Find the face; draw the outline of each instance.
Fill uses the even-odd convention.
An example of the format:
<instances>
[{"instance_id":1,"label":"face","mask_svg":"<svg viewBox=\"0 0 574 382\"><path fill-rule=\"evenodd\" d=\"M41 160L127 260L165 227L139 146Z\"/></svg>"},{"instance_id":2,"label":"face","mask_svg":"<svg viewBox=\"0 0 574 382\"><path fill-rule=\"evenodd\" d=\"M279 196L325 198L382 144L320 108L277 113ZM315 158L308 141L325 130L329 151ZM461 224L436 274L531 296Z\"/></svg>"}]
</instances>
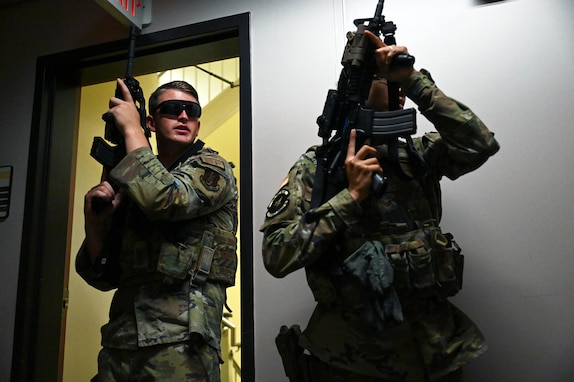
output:
<instances>
[{"instance_id":1,"label":"face","mask_svg":"<svg viewBox=\"0 0 574 382\"><path fill-rule=\"evenodd\" d=\"M186 147L193 143L197 137L200 126L200 122L198 118L193 116L193 111L176 107L169 108L158 108L158 110L150 110L147 120L149 129L155 132L159 150L162 151L172 148L176 150ZM175 100L185 101L197 103L197 99L191 95L178 89L166 89L161 92L158 97L158 106L166 101Z\"/></svg>"},{"instance_id":2,"label":"face","mask_svg":"<svg viewBox=\"0 0 574 382\"><path fill-rule=\"evenodd\" d=\"M371 86L368 98L365 103L365 106L378 112L382 112L389 111L389 102L388 89L387 84L385 80L374 80ZM376 146L383 144L385 141L373 138L367 141L369 145ZM399 96L399 108L403 109L405 101L405 96L401 94Z\"/></svg>"},{"instance_id":3,"label":"face","mask_svg":"<svg viewBox=\"0 0 574 382\"><path fill-rule=\"evenodd\" d=\"M389 111L389 106L388 89L386 81L382 80L374 80L371 86L368 98L365 103L365 106L372 109L376 111ZM401 110L404 106L405 101L405 97L401 94L399 97L399 107Z\"/></svg>"}]
</instances>

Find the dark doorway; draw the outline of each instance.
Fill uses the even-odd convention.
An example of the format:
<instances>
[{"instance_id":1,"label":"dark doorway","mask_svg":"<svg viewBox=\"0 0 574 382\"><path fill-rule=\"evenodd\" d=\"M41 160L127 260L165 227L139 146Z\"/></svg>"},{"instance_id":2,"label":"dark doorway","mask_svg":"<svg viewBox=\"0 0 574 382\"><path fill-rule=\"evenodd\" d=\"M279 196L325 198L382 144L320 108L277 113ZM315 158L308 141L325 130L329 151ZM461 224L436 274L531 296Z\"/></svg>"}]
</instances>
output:
<instances>
[{"instance_id":1,"label":"dark doorway","mask_svg":"<svg viewBox=\"0 0 574 382\"><path fill-rule=\"evenodd\" d=\"M61 377L63 334L65 319L66 292L69 259L72 183L76 145L80 91L82 86L113 80L125 72L128 43L127 39L40 58L37 67L24 222L25 237L22 242L11 381L58 381ZM233 57L240 57L240 162L241 232L240 237L241 265L241 316L242 378L246 381L254 381L254 374L252 234L253 230L252 203L251 135L252 127L250 69L249 13L224 18L139 36L136 42L134 66L134 76Z\"/></svg>"}]
</instances>

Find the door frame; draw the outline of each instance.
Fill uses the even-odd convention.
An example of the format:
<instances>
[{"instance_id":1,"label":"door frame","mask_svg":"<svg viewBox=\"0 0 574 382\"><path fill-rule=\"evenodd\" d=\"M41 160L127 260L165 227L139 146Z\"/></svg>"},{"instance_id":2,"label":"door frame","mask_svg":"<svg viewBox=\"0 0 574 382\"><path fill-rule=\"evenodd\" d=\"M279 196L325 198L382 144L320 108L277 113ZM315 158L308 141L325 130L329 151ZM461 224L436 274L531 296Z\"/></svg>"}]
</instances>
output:
<instances>
[{"instance_id":1,"label":"door frame","mask_svg":"<svg viewBox=\"0 0 574 382\"><path fill-rule=\"evenodd\" d=\"M73 196L72 175L75 171L75 161L80 93L81 86L97 82L110 81L123 74L130 41L126 39L42 57L37 62L31 135L29 148L28 167L18 285L11 377L11 381L61 381L64 340L66 293L70 246L71 219ZM255 381L254 370L253 246L252 131L250 36L250 13L245 13L138 36L136 43L133 76L140 75L158 65L153 59L162 54L170 60L187 60L180 54L169 57L170 53L207 44L216 48L201 50L219 60L229 53L225 49L225 40L238 40L240 63L240 164L241 229L240 233L241 311L241 351L242 379L248 382Z\"/></svg>"}]
</instances>

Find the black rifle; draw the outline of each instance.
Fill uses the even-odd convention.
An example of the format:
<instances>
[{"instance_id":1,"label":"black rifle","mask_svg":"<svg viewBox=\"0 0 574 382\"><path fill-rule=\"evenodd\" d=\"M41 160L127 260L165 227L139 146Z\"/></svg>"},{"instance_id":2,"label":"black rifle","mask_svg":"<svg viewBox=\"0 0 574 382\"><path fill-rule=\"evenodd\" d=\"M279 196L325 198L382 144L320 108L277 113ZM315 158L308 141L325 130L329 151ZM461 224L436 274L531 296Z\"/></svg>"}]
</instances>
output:
<instances>
[{"instance_id":1,"label":"black rifle","mask_svg":"<svg viewBox=\"0 0 574 382\"><path fill-rule=\"evenodd\" d=\"M94 137L90 155L104 166L103 177L105 179L110 171L125 157L126 153L124 138L119 131L111 114L107 112L102 115L102 118L105 122L105 139L101 137ZM130 42L129 46L127 67L124 82L129 90L138 111L140 118L140 124L147 138L150 138L151 134L146 122L146 118L145 97L138 81L132 75L135 50L136 29L133 25L130 30ZM92 202L92 210L97 213L101 212L109 204L101 199L94 199ZM115 97L124 99L121 87L117 84L115 92ZM109 141L116 146L112 146L105 141Z\"/></svg>"},{"instance_id":2,"label":"black rifle","mask_svg":"<svg viewBox=\"0 0 574 382\"><path fill-rule=\"evenodd\" d=\"M120 206L115 212L112 218L109 235L110 246L107 253L99 257L94 264L94 281L99 284L104 283L106 290L117 286L120 276L119 255L121 251L122 236L124 220L127 212L127 206L130 200L124 200ZM109 172L126 156L126 151L124 138L119 131L112 115L106 112L101 116L105 123L105 140L100 137L94 137L90 155L103 165L102 180L107 180ZM130 40L126 73L124 82L129 90L140 116L140 124L147 138L151 137L151 131L147 128L146 117L145 98L139 83L132 75L133 63L135 48L136 29L133 25L130 30ZM92 203L92 211L97 214L109 207L111 203L101 198L93 198ZM118 84L115 91L115 97L124 99L122 89ZM112 186L117 193L118 187L112 183ZM111 142L114 146L109 145L106 141Z\"/></svg>"},{"instance_id":3,"label":"black rifle","mask_svg":"<svg viewBox=\"0 0 574 382\"><path fill-rule=\"evenodd\" d=\"M384 0L379 0L373 18L353 20L357 30L346 35L348 39L341 61L343 68L341 72L336 90L329 90L322 115L317 118L319 129L318 134L324 141L317 151L318 161L317 171L311 207L315 208L346 187L344 164L351 129L357 130L357 149L369 138L391 140L400 137L409 137L416 132L416 109L399 110L399 91L398 84L388 82L389 94L389 112L379 112L366 108L365 104L377 69L374 54L376 48L364 32L368 30L377 36L383 36L386 45L396 44L394 36L396 25L390 21L386 21L382 13ZM391 69L402 67L412 68L415 60L412 55L400 54L394 57L391 63ZM378 174L374 174L371 190L377 195L381 195L385 188L385 178ZM333 130L335 134L331 139Z\"/></svg>"}]
</instances>

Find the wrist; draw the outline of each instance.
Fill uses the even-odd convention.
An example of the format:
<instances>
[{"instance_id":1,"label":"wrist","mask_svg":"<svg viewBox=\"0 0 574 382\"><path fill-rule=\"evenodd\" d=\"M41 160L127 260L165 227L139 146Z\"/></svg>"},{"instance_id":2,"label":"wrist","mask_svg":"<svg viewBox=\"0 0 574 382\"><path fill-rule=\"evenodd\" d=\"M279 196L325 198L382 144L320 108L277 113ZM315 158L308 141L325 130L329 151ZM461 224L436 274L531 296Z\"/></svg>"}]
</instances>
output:
<instances>
[{"instance_id":1,"label":"wrist","mask_svg":"<svg viewBox=\"0 0 574 382\"><path fill-rule=\"evenodd\" d=\"M91 264L94 264L101 253L103 248L101 240L97 239L92 236L86 236L84 249L86 254L89 259Z\"/></svg>"},{"instance_id":2,"label":"wrist","mask_svg":"<svg viewBox=\"0 0 574 382\"><path fill-rule=\"evenodd\" d=\"M131 152L138 148L143 147L149 147L149 142L146 137L142 128L138 126L125 131L124 137L125 141L126 152Z\"/></svg>"},{"instance_id":3,"label":"wrist","mask_svg":"<svg viewBox=\"0 0 574 382\"><path fill-rule=\"evenodd\" d=\"M349 189L349 193L355 202L360 203L367 198L368 194L369 193L362 192L358 190L354 189Z\"/></svg>"},{"instance_id":4,"label":"wrist","mask_svg":"<svg viewBox=\"0 0 574 382\"><path fill-rule=\"evenodd\" d=\"M421 69L421 71L414 70L401 86L407 97L412 100L416 103L420 98L423 91L430 86L434 86L434 80L430 77L430 73L424 69Z\"/></svg>"}]
</instances>

